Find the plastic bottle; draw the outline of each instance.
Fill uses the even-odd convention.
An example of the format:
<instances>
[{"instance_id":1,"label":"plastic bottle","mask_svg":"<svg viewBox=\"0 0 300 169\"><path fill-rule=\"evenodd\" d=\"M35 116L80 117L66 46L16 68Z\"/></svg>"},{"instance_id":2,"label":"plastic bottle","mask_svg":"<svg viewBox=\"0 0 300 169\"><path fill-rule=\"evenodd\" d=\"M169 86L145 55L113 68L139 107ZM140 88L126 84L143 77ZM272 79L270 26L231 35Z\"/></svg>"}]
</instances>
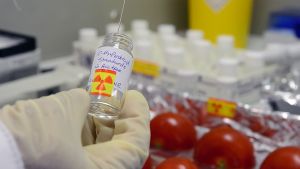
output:
<instances>
[{"instance_id":1,"label":"plastic bottle","mask_svg":"<svg viewBox=\"0 0 300 169\"><path fill-rule=\"evenodd\" d=\"M193 30L191 29L186 32L186 36L188 43L189 46L193 46L192 45L195 40L202 40L203 38L204 33L202 31L198 30Z\"/></svg>"},{"instance_id":2,"label":"plastic bottle","mask_svg":"<svg viewBox=\"0 0 300 169\"><path fill-rule=\"evenodd\" d=\"M191 51L191 61L193 65L194 65L196 70L204 71L208 71L208 70L211 65L212 59L211 60L212 49L212 45L209 41L198 39L193 41L193 45ZM202 74L206 72L201 72Z\"/></svg>"},{"instance_id":3,"label":"plastic bottle","mask_svg":"<svg viewBox=\"0 0 300 169\"><path fill-rule=\"evenodd\" d=\"M160 43L163 50L167 49L165 48L174 47L180 47L178 46L183 47L181 46L180 45L180 37L175 34L174 35L172 34L168 35L164 35L162 38L161 36L161 43Z\"/></svg>"},{"instance_id":4,"label":"plastic bottle","mask_svg":"<svg viewBox=\"0 0 300 169\"><path fill-rule=\"evenodd\" d=\"M216 97L232 101L237 101L237 97L238 90L236 87L236 85L238 81L238 73L239 65L240 63L238 59L234 58L223 58L219 59L217 66L216 78L218 83L219 89L220 90L212 91Z\"/></svg>"},{"instance_id":5,"label":"plastic bottle","mask_svg":"<svg viewBox=\"0 0 300 169\"><path fill-rule=\"evenodd\" d=\"M245 56L244 62L245 70L246 72L244 73L255 71L259 71L263 70L265 66L265 62L264 61L265 55L263 51L254 51L250 50L245 52Z\"/></svg>"},{"instance_id":6,"label":"plastic bottle","mask_svg":"<svg viewBox=\"0 0 300 169\"><path fill-rule=\"evenodd\" d=\"M153 59L153 46L154 48L152 41L148 39L142 39L135 41L135 48L134 52L136 57L144 60L152 61Z\"/></svg>"},{"instance_id":7,"label":"plastic bottle","mask_svg":"<svg viewBox=\"0 0 300 169\"><path fill-rule=\"evenodd\" d=\"M173 70L178 70L178 68L183 68L185 65L185 57L184 59L185 51L183 47L168 46L170 47L165 48L165 66Z\"/></svg>"},{"instance_id":8,"label":"plastic bottle","mask_svg":"<svg viewBox=\"0 0 300 169\"><path fill-rule=\"evenodd\" d=\"M74 53L76 57L77 63L85 67L89 68L91 67L95 52L99 43L98 33L96 29L92 28L81 28L79 32L79 40L73 43Z\"/></svg>"},{"instance_id":9,"label":"plastic bottle","mask_svg":"<svg viewBox=\"0 0 300 169\"><path fill-rule=\"evenodd\" d=\"M219 59L217 67L217 76L220 77L238 77L238 71L240 63L240 61L238 59L234 58L222 58L220 59Z\"/></svg>"},{"instance_id":10,"label":"plastic bottle","mask_svg":"<svg viewBox=\"0 0 300 169\"><path fill-rule=\"evenodd\" d=\"M160 37L168 36L170 35L174 35L176 33L176 29L174 25L170 24L162 24L158 26L158 32Z\"/></svg>"},{"instance_id":11,"label":"plastic bottle","mask_svg":"<svg viewBox=\"0 0 300 169\"><path fill-rule=\"evenodd\" d=\"M92 68L88 84L88 90L90 94L91 100L90 109L89 114L95 117L99 118L110 119L117 119L123 105L128 83L129 78L131 74L133 62L133 58L132 54L133 44L130 38L123 34L117 33L107 34L102 45L96 51Z\"/></svg>"},{"instance_id":12,"label":"plastic bottle","mask_svg":"<svg viewBox=\"0 0 300 169\"><path fill-rule=\"evenodd\" d=\"M220 35L217 40L217 55L220 57L233 57L234 55L234 49L235 51L234 44L234 37L230 35Z\"/></svg>"}]
</instances>

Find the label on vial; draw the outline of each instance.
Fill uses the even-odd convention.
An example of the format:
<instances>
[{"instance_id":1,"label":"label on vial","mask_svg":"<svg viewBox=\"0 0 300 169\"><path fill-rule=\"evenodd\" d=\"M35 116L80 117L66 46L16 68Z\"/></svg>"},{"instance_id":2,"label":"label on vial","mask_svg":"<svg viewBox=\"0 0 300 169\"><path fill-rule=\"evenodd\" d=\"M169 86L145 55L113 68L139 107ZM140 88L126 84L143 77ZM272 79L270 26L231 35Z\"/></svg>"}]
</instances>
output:
<instances>
[{"instance_id":1,"label":"label on vial","mask_svg":"<svg viewBox=\"0 0 300 169\"><path fill-rule=\"evenodd\" d=\"M95 54L94 61L92 67L88 85L90 86L90 94L95 95L101 95L105 96L110 97L115 90L120 91L123 95L126 90L129 78L131 74L132 69L133 59L130 54L123 50L111 47L102 47L97 49Z\"/></svg>"}]
</instances>

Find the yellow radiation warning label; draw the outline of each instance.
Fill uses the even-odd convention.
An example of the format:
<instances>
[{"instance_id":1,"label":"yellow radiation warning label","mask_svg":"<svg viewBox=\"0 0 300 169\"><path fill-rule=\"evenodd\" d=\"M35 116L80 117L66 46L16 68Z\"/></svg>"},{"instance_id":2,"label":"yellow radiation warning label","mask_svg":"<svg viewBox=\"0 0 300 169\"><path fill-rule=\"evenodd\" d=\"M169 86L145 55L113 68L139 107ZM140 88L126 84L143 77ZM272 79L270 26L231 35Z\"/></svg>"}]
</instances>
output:
<instances>
[{"instance_id":1,"label":"yellow radiation warning label","mask_svg":"<svg viewBox=\"0 0 300 169\"><path fill-rule=\"evenodd\" d=\"M207 102L208 106L207 105L207 110L208 114L217 116L230 118L234 118L236 114L237 105L236 103L224 100L215 98L209 98Z\"/></svg>"},{"instance_id":2,"label":"yellow radiation warning label","mask_svg":"<svg viewBox=\"0 0 300 169\"><path fill-rule=\"evenodd\" d=\"M116 72L112 70L100 69L96 69L93 79L91 83L91 87L90 94L95 95L100 95L110 97L113 91L114 87L114 83L116 76Z\"/></svg>"}]
</instances>

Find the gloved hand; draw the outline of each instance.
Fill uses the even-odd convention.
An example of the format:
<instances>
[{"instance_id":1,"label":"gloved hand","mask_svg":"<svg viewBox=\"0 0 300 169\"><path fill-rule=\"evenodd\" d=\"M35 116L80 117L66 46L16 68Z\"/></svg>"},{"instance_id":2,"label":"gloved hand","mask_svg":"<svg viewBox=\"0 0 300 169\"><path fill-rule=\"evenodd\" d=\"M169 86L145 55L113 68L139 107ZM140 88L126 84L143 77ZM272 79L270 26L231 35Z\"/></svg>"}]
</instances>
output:
<instances>
[{"instance_id":1,"label":"gloved hand","mask_svg":"<svg viewBox=\"0 0 300 169\"><path fill-rule=\"evenodd\" d=\"M35 168L52 169L133 169L137 169L141 168L148 154L149 140L150 136L149 125L149 114L147 102L142 95L135 91L131 91L127 92L123 110L121 112L120 118L114 122L115 130L108 129L107 131L113 131L113 136L111 140L103 143L98 143L94 144L96 137L95 130L101 126L101 122L97 121L96 126L93 126L93 119L89 117L89 123L86 123L84 130L82 131L89 107L89 97L86 91L80 89L76 89L66 92L62 92L58 94L34 100L24 101L19 101L13 106L5 106L0 112L0 119L12 133L17 143L22 155L26 168L35 169ZM86 143L91 144L82 147L81 134ZM100 141L101 131L105 131L100 128L100 132L98 138Z\"/></svg>"}]
</instances>

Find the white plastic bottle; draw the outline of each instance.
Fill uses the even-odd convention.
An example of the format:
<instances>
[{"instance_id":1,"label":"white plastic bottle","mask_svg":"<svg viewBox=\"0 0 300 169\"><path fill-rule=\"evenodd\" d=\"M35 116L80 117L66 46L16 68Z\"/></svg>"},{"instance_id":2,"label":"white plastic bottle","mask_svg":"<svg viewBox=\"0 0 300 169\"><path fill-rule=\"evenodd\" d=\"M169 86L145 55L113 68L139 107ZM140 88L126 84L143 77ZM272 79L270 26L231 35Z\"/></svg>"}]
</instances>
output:
<instances>
[{"instance_id":1,"label":"white plastic bottle","mask_svg":"<svg viewBox=\"0 0 300 169\"><path fill-rule=\"evenodd\" d=\"M192 48L195 41L198 41L203 39L203 34L204 34L203 32L199 30L194 30L191 29L187 30L186 34L187 46L188 48Z\"/></svg>"},{"instance_id":2,"label":"white plastic bottle","mask_svg":"<svg viewBox=\"0 0 300 169\"><path fill-rule=\"evenodd\" d=\"M133 58L132 54L133 44L130 38L123 34L117 33L113 33L105 36L103 43L96 51L94 59L88 84L88 90L90 94L91 99L90 108L89 114L95 117L99 118L110 119L117 119L119 114L124 102L126 90L127 90L129 78L131 74L133 62Z\"/></svg>"},{"instance_id":3,"label":"white plastic bottle","mask_svg":"<svg viewBox=\"0 0 300 169\"><path fill-rule=\"evenodd\" d=\"M164 52L165 56L165 67L166 67L174 71L181 71L178 69L183 68L186 66L185 57L185 51L183 47L179 47L172 46L165 48Z\"/></svg>"},{"instance_id":4,"label":"white plastic bottle","mask_svg":"<svg viewBox=\"0 0 300 169\"><path fill-rule=\"evenodd\" d=\"M218 37L217 44L217 50L216 48L217 56L220 57L233 57L235 54L234 41L234 37L230 35L221 35Z\"/></svg>"},{"instance_id":5,"label":"white plastic bottle","mask_svg":"<svg viewBox=\"0 0 300 169\"><path fill-rule=\"evenodd\" d=\"M216 78L217 80L219 89L215 91L210 91L214 93L213 95L216 97L232 101L237 101L237 93L238 89L236 89L236 85L238 81L238 73L239 65L240 63L238 59L234 58L228 58L227 57L219 59L217 66L216 75L215 79Z\"/></svg>"},{"instance_id":6,"label":"white plastic bottle","mask_svg":"<svg viewBox=\"0 0 300 169\"><path fill-rule=\"evenodd\" d=\"M162 37L171 35L175 35L176 31L176 29L174 25L170 24L162 24L158 26L158 33L160 37Z\"/></svg>"},{"instance_id":7,"label":"white plastic bottle","mask_svg":"<svg viewBox=\"0 0 300 169\"><path fill-rule=\"evenodd\" d=\"M191 56L190 60L195 68L195 70L202 71L199 73L203 74L204 73L205 75L206 71L208 71L212 61L211 55L212 53L212 44L208 41L200 39L199 39L192 41L192 46L190 54L191 54Z\"/></svg>"},{"instance_id":8,"label":"white plastic bottle","mask_svg":"<svg viewBox=\"0 0 300 169\"><path fill-rule=\"evenodd\" d=\"M79 40L74 42L73 45L74 50L74 54L76 57L76 62L81 65L87 68L89 68L91 67L95 52L99 44L99 39L97 30L93 28L81 28L79 32Z\"/></svg>"},{"instance_id":9,"label":"white plastic bottle","mask_svg":"<svg viewBox=\"0 0 300 169\"><path fill-rule=\"evenodd\" d=\"M136 41L135 40L135 45L134 52L136 57L146 61L154 61L154 51L153 47L154 49L153 42L151 40L147 39L141 39Z\"/></svg>"},{"instance_id":10,"label":"white plastic bottle","mask_svg":"<svg viewBox=\"0 0 300 169\"><path fill-rule=\"evenodd\" d=\"M265 73L263 72L265 65L265 60L264 62L265 56L265 55L263 51L259 51L249 50L245 52L243 60L244 69L243 73L245 74L249 74L249 72Z\"/></svg>"},{"instance_id":11,"label":"white plastic bottle","mask_svg":"<svg viewBox=\"0 0 300 169\"><path fill-rule=\"evenodd\" d=\"M233 77L237 78L239 76L239 72L238 72L240 64L240 61L236 58L220 58L218 62L216 72L217 78L224 77Z\"/></svg>"}]
</instances>

